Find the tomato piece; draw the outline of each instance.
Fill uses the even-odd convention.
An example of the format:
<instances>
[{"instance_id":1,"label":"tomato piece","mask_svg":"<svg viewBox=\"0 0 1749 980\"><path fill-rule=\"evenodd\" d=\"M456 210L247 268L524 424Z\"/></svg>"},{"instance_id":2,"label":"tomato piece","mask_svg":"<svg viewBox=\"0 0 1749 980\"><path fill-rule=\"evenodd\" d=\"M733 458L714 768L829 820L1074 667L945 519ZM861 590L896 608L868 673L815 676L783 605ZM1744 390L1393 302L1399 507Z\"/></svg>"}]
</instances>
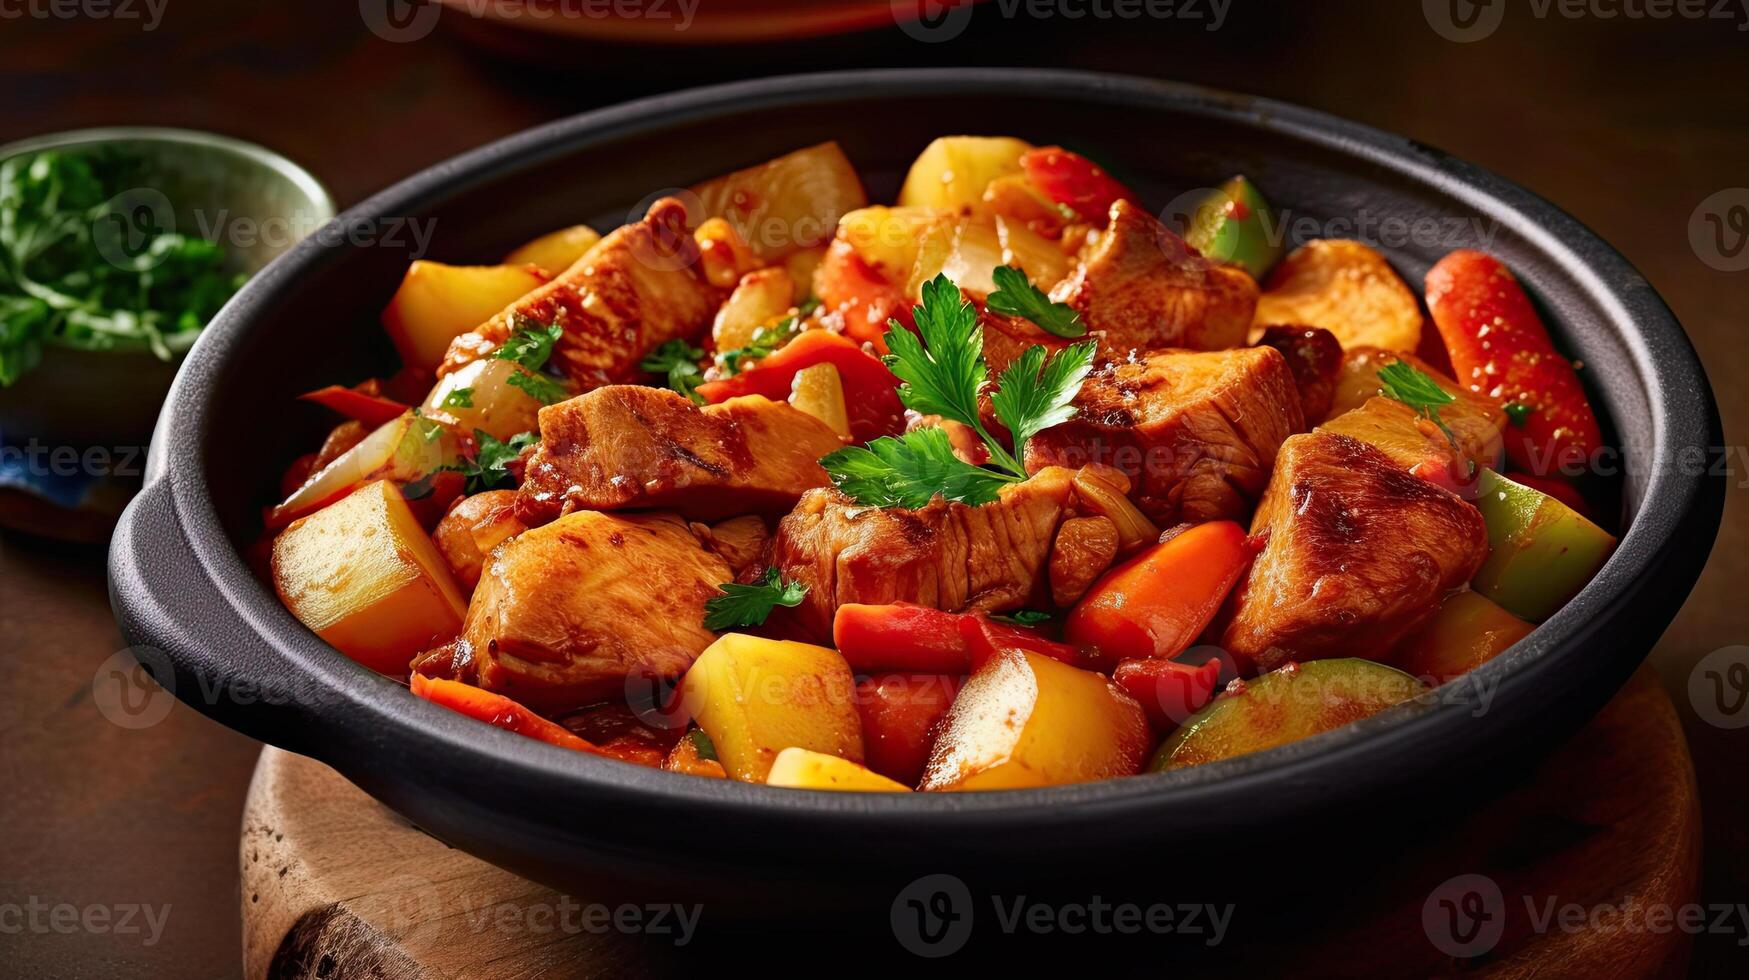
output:
<instances>
[{"instance_id":1,"label":"tomato piece","mask_svg":"<svg viewBox=\"0 0 1749 980\"><path fill-rule=\"evenodd\" d=\"M1242 527L1230 520L1198 524L1150 548L1104 575L1067 617L1064 637L1069 643L1092 647L1115 659L1172 658L1190 646L1206 627L1255 554Z\"/></svg>"},{"instance_id":2,"label":"tomato piece","mask_svg":"<svg viewBox=\"0 0 1749 980\"><path fill-rule=\"evenodd\" d=\"M508 731L564 748L601 755L598 747L556 723L539 715L512 699L463 682L431 677L416 673L411 676L410 685L413 694L467 716Z\"/></svg>"},{"instance_id":3,"label":"tomato piece","mask_svg":"<svg viewBox=\"0 0 1749 980\"><path fill-rule=\"evenodd\" d=\"M734 376L700 385L696 390L708 403L718 403L733 397L756 394L780 401L788 398L796 374L808 367L827 362L837 368L843 386L852 437L859 444L884 435L896 435L904 430L904 410L897 393L898 380L877 357L864 351L856 342L827 330L806 330L790 342L749 369Z\"/></svg>"},{"instance_id":4,"label":"tomato piece","mask_svg":"<svg viewBox=\"0 0 1749 980\"><path fill-rule=\"evenodd\" d=\"M884 351L884 339L889 319L897 318L904 322L911 320L911 302L900 283L894 283L858 254L850 242L841 239L833 242L827 250L815 275L816 293L825 309L839 312L843 317L847 335L859 342L869 342Z\"/></svg>"},{"instance_id":5,"label":"tomato piece","mask_svg":"<svg viewBox=\"0 0 1749 980\"><path fill-rule=\"evenodd\" d=\"M1582 472L1602 443L1601 431L1572 364L1556 350L1545 327L1519 282L1498 259L1475 250L1459 250L1446 255L1426 276L1426 300L1435 325L1447 349L1458 380L1482 396L1524 406L1529 412L1504 432L1507 454L1514 468L1541 476Z\"/></svg>"},{"instance_id":6,"label":"tomato piece","mask_svg":"<svg viewBox=\"0 0 1749 980\"><path fill-rule=\"evenodd\" d=\"M1115 682L1142 705L1157 730L1169 730L1180 725L1210 700L1219 682L1222 666L1220 659L1212 659L1198 666L1166 659L1151 658L1122 661L1112 675Z\"/></svg>"},{"instance_id":7,"label":"tomato piece","mask_svg":"<svg viewBox=\"0 0 1749 980\"><path fill-rule=\"evenodd\" d=\"M1021 156L1020 163L1029 183L1053 202L1067 206L1087 221L1102 225L1107 221L1111 205L1120 198L1141 205L1140 198L1130 189L1113 178L1091 160L1057 146L1050 146L1029 151Z\"/></svg>"},{"instance_id":8,"label":"tomato piece","mask_svg":"<svg viewBox=\"0 0 1749 980\"><path fill-rule=\"evenodd\" d=\"M934 726L949 708L963 681L961 677L949 674L887 673L866 677L856 686L856 701L863 734L864 764L871 770L908 786L916 786L920 779L933 743Z\"/></svg>"},{"instance_id":9,"label":"tomato piece","mask_svg":"<svg viewBox=\"0 0 1749 980\"><path fill-rule=\"evenodd\" d=\"M1104 663L1098 651L1052 640L1033 628L995 621L981 614L959 614L960 630L970 653L971 669L976 670L992 657L1005 650L1019 650L1039 654L1072 666L1089 670L1104 670Z\"/></svg>"},{"instance_id":10,"label":"tomato piece","mask_svg":"<svg viewBox=\"0 0 1749 980\"><path fill-rule=\"evenodd\" d=\"M331 385L299 395L300 399L320 404L350 418L356 419L373 428L380 426L398 417L408 410L410 406L382 396L338 385Z\"/></svg>"}]
</instances>

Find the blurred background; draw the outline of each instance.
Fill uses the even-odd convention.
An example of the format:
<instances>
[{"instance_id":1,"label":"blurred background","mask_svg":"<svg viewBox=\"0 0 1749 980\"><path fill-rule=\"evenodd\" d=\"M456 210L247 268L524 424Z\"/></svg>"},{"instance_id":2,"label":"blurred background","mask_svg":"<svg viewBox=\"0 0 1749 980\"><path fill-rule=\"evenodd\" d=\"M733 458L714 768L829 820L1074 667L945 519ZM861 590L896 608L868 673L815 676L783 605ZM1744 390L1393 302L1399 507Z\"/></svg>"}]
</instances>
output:
<instances>
[{"instance_id":1,"label":"blurred background","mask_svg":"<svg viewBox=\"0 0 1749 980\"><path fill-rule=\"evenodd\" d=\"M343 208L432 163L542 122L647 94L737 78L852 67L988 65L1088 68L1187 81L1300 103L1406 135L1481 164L1553 200L1621 249L1663 294L1700 348L1722 408L1732 490L1711 566L1652 660L1687 720L1706 814L1704 902L1749 902L1749 825L1738 735L1696 718L1688 694L1694 664L1709 653L1749 642L1743 583L1749 579L1749 385L1743 314L1749 294L1745 249L1749 195L1749 4L1700 4L1649 17L1645 5L1392 0L1267 3L1248 0L985 2L912 23L909 0L782 2L771 0L644 0L629 23L598 16L526 19L532 28L495 23L519 5L472 0L409 8L397 0L294 4L239 0L117 0L101 3L0 0L0 142L91 125L152 124L210 130L264 144L309 168ZM108 903L150 895L176 910L156 943L87 932L32 936L2 972L48 976L76 958L84 975L227 976L238 970L237 826L257 746L180 706L156 726L136 732L108 723L91 702L92 673L122 646L108 613L101 548L0 533L0 655L9 668L0 696L4 892ZM1695 950L1696 975L1744 976L1738 936L1701 936ZM1701 235L1715 213L1722 237ZM700 177L716 171L701 147Z\"/></svg>"}]
</instances>

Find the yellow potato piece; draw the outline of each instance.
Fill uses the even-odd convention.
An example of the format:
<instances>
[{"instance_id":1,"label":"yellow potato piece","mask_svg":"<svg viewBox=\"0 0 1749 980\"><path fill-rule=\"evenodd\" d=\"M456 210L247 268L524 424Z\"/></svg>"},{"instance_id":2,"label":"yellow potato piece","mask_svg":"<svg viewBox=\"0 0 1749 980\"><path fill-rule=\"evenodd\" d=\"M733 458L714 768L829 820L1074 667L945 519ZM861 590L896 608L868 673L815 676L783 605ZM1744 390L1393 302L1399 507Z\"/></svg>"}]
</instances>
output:
<instances>
[{"instance_id":1,"label":"yellow potato piece","mask_svg":"<svg viewBox=\"0 0 1749 980\"><path fill-rule=\"evenodd\" d=\"M403 675L412 656L458 635L467 606L437 548L418 523L399 490L389 481L376 481L288 527L273 543L271 563L273 583L284 604L297 618L335 648L365 666L389 675Z\"/></svg>"},{"instance_id":2,"label":"yellow potato piece","mask_svg":"<svg viewBox=\"0 0 1749 980\"><path fill-rule=\"evenodd\" d=\"M769 785L791 788L859 792L911 792L910 788L847 760L797 747L789 747L778 753L765 782Z\"/></svg>"},{"instance_id":3,"label":"yellow potato piece","mask_svg":"<svg viewBox=\"0 0 1749 980\"><path fill-rule=\"evenodd\" d=\"M543 235L517 248L504 259L504 264L513 266L532 264L544 270L550 277L565 271L601 239L601 234L588 225L579 224Z\"/></svg>"},{"instance_id":4,"label":"yellow potato piece","mask_svg":"<svg viewBox=\"0 0 1749 980\"><path fill-rule=\"evenodd\" d=\"M1414 351L1420 340L1424 321L1416 297L1380 253L1357 241L1332 239L1311 241L1292 252L1275 269L1258 301L1253 321L1254 332L1270 325L1297 325L1321 327L1332 332L1345 349L1365 345L1396 351Z\"/></svg>"},{"instance_id":5,"label":"yellow potato piece","mask_svg":"<svg viewBox=\"0 0 1749 980\"><path fill-rule=\"evenodd\" d=\"M863 756L860 722L854 703L854 681L849 667L836 651L819 646L732 633L723 635L697 658L681 684L682 704L710 738L728 775L741 781L764 782L780 751L795 746L861 763Z\"/></svg>"},{"instance_id":6,"label":"yellow potato piece","mask_svg":"<svg viewBox=\"0 0 1749 980\"><path fill-rule=\"evenodd\" d=\"M839 373L834 365L822 363L805 368L798 372L792 382L792 390L789 401L793 407L826 423L840 438L849 440L850 434L845 397Z\"/></svg>"},{"instance_id":7,"label":"yellow potato piece","mask_svg":"<svg viewBox=\"0 0 1749 980\"><path fill-rule=\"evenodd\" d=\"M423 260L413 262L382 316L383 323L406 365L434 371L441 363L450 344L457 336L472 331L542 284L547 279L524 266L455 266Z\"/></svg>"},{"instance_id":8,"label":"yellow potato piece","mask_svg":"<svg viewBox=\"0 0 1749 980\"><path fill-rule=\"evenodd\" d=\"M1142 708L1103 676L1030 652L1009 649L990 659L971 676L944 718L919 789L953 791L1022 788L1092 781L1137 773L1153 740Z\"/></svg>"},{"instance_id":9,"label":"yellow potato piece","mask_svg":"<svg viewBox=\"0 0 1749 980\"><path fill-rule=\"evenodd\" d=\"M783 317L793 306L794 284L785 268L771 267L750 272L743 276L716 315L712 329L713 344L717 351L726 351L747 346L759 328L772 324Z\"/></svg>"},{"instance_id":10,"label":"yellow potato piece","mask_svg":"<svg viewBox=\"0 0 1749 980\"><path fill-rule=\"evenodd\" d=\"M897 200L900 206L919 206L950 210L983 208L985 190L994 180L1021 172L1020 157L1034 147L1025 141L1007 137L950 136L934 139L919 155L910 168Z\"/></svg>"}]
</instances>

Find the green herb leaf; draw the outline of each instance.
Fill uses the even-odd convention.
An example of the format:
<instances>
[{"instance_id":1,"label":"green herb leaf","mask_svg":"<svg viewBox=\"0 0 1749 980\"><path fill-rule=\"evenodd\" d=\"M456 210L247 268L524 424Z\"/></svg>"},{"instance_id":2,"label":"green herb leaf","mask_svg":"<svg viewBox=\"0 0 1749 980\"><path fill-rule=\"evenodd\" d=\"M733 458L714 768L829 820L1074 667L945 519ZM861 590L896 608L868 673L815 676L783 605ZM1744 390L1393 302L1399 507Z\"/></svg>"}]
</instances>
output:
<instances>
[{"instance_id":1,"label":"green herb leaf","mask_svg":"<svg viewBox=\"0 0 1749 980\"><path fill-rule=\"evenodd\" d=\"M975 507L995 501L1003 484L1019 481L1019 477L968 464L954 455L947 433L939 428L924 428L896 437L880 437L864 447L848 447L823 457L820 462L836 486L859 503L869 506L923 508L937 495Z\"/></svg>"},{"instance_id":2,"label":"green herb leaf","mask_svg":"<svg viewBox=\"0 0 1749 980\"><path fill-rule=\"evenodd\" d=\"M225 252L213 242L178 234L164 222L162 199L143 196L148 175L141 157L110 150L70 153L54 151L16 156L0 162L0 385L9 385L38 365L49 347L91 350L149 350L165 361L188 349L197 333L240 286L244 276L225 271Z\"/></svg>"},{"instance_id":3,"label":"green herb leaf","mask_svg":"<svg viewBox=\"0 0 1749 980\"><path fill-rule=\"evenodd\" d=\"M1510 423L1515 426L1522 426L1535 411L1533 407L1524 403L1515 401L1504 404L1503 409Z\"/></svg>"},{"instance_id":4,"label":"green herb leaf","mask_svg":"<svg viewBox=\"0 0 1749 980\"><path fill-rule=\"evenodd\" d=\"M493 358L512 361L536 373L547 364L556 341L562 336L562 317L551 324L543 324L523 314L515 313L512 317L513 334L493 353Z\"/></svg>"},{"instance_id":5,"label":"green herb leaf","mask_svg":"<svg viewBox=\"0 0 1749 980\"><path fill-rule=\"evenodd\" d=\"M473 408L472 400L474 391L472 387L455 388L447 394L439 406L446 408Z\"/></svg>"},{"instance_id":6,"label":"green herb leaf","mask_svg":"<svg viewBox=\"0 0 1749 980\"><path fill-rule=\"evenodd\" d=\"M522 432L502 442L482 430L476 429L474 433L477 449L473 458L446 468L462 473L466 479L465 493L472 494L502 487L513 480L508 465L519 457L523 450L539 441L539 435L532 431Z\"/></svg>"},{"instance_id":7,"label":"green herb leaf","mask_svg":"<svg viewBox=\"0 0 1749 980\"><path fill-rule=\"evenodd\" d=\"M704 351L681 339L674 339L663 344L644 358L640 365L642 371L664 376L669 388L685 396L697 404L704 404L704 399L695 390L704 379L698 361L704 357Z\"/></svg>"},{"instance_id":8,"label":"green herb leaf","mask_svg":"<svg viewBox=\"0 0 1749 980\"><path fill-rule=\"evenodd\" d=\"M768 567L758 582L750 585L727 583L720 587L723 594L706 601L705 628L715 631L762 624L776 606L794 607L802 603L808 588L800 582L783 583L777 569Z\"/></svg>"},{"instance_id":9,"label":"green herb leaf","mask_svg":"<svg viewBox=\"0 0 1749 980\"><path fill-rule=\"evenodd\" d=\"M702 760L717 760L718 756L713 743L709 737L702 729L694 728L688 732L688 737L691 741L698 757Z\"/></svg>"},{"instance_id":10,"label":"green herb leaf","mask_svg":"<svg viewBox=\"0 0 1749 980\"><path fill-rule=\"evenodd\" d=\"M993 620L1020 626L1034 626L1052 620L1052 614L1037 610L1021 609L1008 614L992 614L989 618Z\"/></svg>"},{"instance_id":11,"label":"green herb leaf","mask_svg":"<svg viewBox=\"0 0 1749 980\"><path fill-rule=\"evenodd\" d=\"M719 352L715 359L716 366L727 377L735 376L743 370L747 362L755 362L769 356L793 339L799 331L798 317L790 316L774 325L756 328L747 345Z\"/></svg>"},{"instance_id":12,"label":"green herb leaf","mask_svg":"<svg viewBox=\"0 0 1749 980\"><path fill-rule=\"evenodd\" d=\"M923 414L934 414L979 428L978 394L987 377L982 351L982 336L975 307L963 298L960 288L942 274L922 286L922 303L914 308L917 333L907 330L896 320L890 320L885 339L890 353L885 362L902 383L897 391L904 406Z\"/></svg>"},{"instance_id":13,"label":"green herb leaf","mask_svg":"<svg viewBox=\"0 0 1749 980\"><path fill-rule=\"evenodd\" d=\"M1456 400L1455 396L1441 388L1432 377L1407 363L1399 360L1378 370L1382 395L1405 404L1437 425L1453 448L1461 456L1461 449L1454 433L1439 415L1439 408Z\"/></svg>"},{"instance_id":14,"label":"green herb leaf","mask_svg":"<svg viewBox=\"0 0 1749 980\"><path fill-rule=\"evenodd\" d=\"M1097 346L1094 341L1085 341L1065 348L1047 361L1045 348L1035 345L1024 352L1000 377L998 390L990 396L997 416L1010 431L1017 454L1022 452L1028 440L1040 431L1065 422L1074 416L1076 409L1071 403L1091 369Z\"/></svg>"},{"instance_id":15,"label":"green herb leaf","mask_svg":"<svg viewBox=\"0 0 1749 980\"><path fill-rule=\"evenodd\" d=\"M1077 338L1086 335L1087 329L1078 312L1066 304L1051 301L1046 294L1031 284L1024 271L1012 266L1002 266L993 270L992 277L998 289L987 297L987 308L1000 314L1023 317L1047 332L1062 338Z\"/></svg>"},{"instance_id":16,"label":"green herb leaf","mask_svg":"<svg viewBox=\"0 0 1749 980\"><path fill-rule=\"evenodd\" d=\"M505 382L538 400L545 406L569 399L572 395L570 391L552 377L537 371L518 371L507 378Z\"/></svg>"}]
</instances>

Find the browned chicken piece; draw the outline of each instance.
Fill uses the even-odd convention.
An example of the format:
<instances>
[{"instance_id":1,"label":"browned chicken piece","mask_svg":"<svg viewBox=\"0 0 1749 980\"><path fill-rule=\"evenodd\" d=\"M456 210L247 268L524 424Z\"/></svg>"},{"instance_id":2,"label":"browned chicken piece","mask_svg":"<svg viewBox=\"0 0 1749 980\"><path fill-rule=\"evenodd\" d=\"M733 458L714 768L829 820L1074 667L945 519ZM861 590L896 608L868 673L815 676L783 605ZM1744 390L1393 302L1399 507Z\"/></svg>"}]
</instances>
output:
<instances>
[{"instance_id":1,"label":"browned chicken piece","mask_svg":"<svg viewBox=\"0 0 1749 980\"><path fill-rule=\"evenodd\" d=\"M1074 402L1080 410L1072 420L1033 436L1025 450L1026 465L1033 473L1046 466L1078 467L1096 463L1112 466L1133 479L1132 499L1143 513L1161 525L1243 517L1265 487L1278 446L1289 436L1304 429L1299 393L1287 361L1275 348L1251 347L1212 352L1158 351L1102 366L1091 373Z\"/></svg>"},{"instance_id":2,"label":"browned chicken piece","mask_svg":"<svg viewBox=\"0 0 1749 980\"><path fill-rule=\"evenodd\" d=\"M1240 659L1268 671L1286 662L1332 657L1379 658L1399 639L1435 612L1446 594L1470 581L1488 551L1487 533L1479 510L1452 493L1405 471L1382 452L1347 436L1319 431L1293 437L1283 445L1270 483L1252 523L1253 534L1267 534L1267 542L1237 595L1233 613L1223 632L1222 645Z\"/></svg>"},{"instance_id":3,"label":"browned chicken piece","mask_svg":"<svg viewBox=\"0 0 1749 980\"><path fill-rule=\"evenodd\" d=\"M1071 502L1073 474L1069 470L1047 469L1026 481L1003 488L999 501L978 508L937 499L922 509L882 508L858 505L836 489L816 489L804 494L795 510L781 521L772 545L771 561L786 581L801 581L809 588L794 620L805 633L826 641L839 604L911 602L950 611L972 608L995 612L1011 610L1048 597L1047 566L1055 536Z\"/></svg>"},{"instance_id":4,"label":"browned chicken piece","mask_svg":"<svg viewBox=\"0 0 1749 980\"><path fill-rule=\"evenodd\" d=\"M1381 449L1400 464L1437 480L1441 469L1451 465L1459 482L1467 482L1465 459L1476 469L1497 466L1502 452L1505 413L1497 403L1473 394L1425 362L1410 355L1362 347L1345 356L1330 414L1321 428L1354 437ZM1427 374L1456 400L1438 408L1439 416L1455 438L1455 445L1438 426L1402 403L1381 396L1377 370L1400 360Z\"/></svg>"},{"instance_id":5,"label":"browned chicken piece","mask_svg":"<svg viewBox=\"0 0 1749 980\"><path fill-rule=\"evenodd\" d=\"M1035 345L1045 347L1048 354L1053 355L1077 341L1049 334L1025 318L1007 316L983 309L979 317L982 333L984 354L989 378L995 379L1028 349Z\"/></svg>"},{"instance_id":6,"label":"browned chicken piece","mask_svg":"<svg viewBox=\"0 0 1749 980\"><path fill-rule=\"evenodd\" d=\"M613 515L587 511L574 513L511 538L487 561L456 647L455 660L470 666L478 684L546 713L566 711L597 700L623 697L627 677L672 677L681 674L717 636L703 626L706 603L732 575L722 558L705 548L681 518L667 514Z\"/></svg>"},{"instance_id":7,"label":"browned chicken piece","mask_svg":"<svg viewBox=\"0 0 1749 980\"><path fill-rule=\"evenodd\" d=\"M756 515L743 515L713 525L693 524L692 528L708 548L722 557L736 576L760 563L771 537L770 531L763 518Z\"/></svg>"},{"instance_id":8,"label":"browned chicken piece","mask_svg":"<svg viewBox=\"0 0 1749 980\"><path fill-rule=\"evenodd\" d=\"M538 525L575 510L668 509L694 520L711 521L746 513L784 514L804 491L830 482L818 459L844 445L827 424L786 404L755 395L699 407L672 390L615 384L542 409L539 418L541 442L528 460L516 510L525 524Z\"/></svg>"},{"instance_id":9,"label":"browned chicken piece","mask_svg":"<svg viewBox=\"0 0 1749 980\"><path fill-rule=\"evenodd\" d=\"M1058 606L1066 608L1074 604L1111 565L1118 554L1120 541L1117 526L1104 516L1073 517L1063 522L1057 533L1049 561L1049 578L1052 601Z\"/></svg>"},{"instance_id":10,"label":"browned chicken piece","mask_svg":"<svg viewBox=\"0 0 1749 980\"><path fill-rule=\"evenodd\" d=\"M1121 357L1131 352L1173 347L1208 351L1236 347L1246 342L1259 294L1257 283L1244 271L1212 262L1196 254L1179 237L1138 206L1122 199L1112 205L1110 223L1075 271L1051 290L1051 297L1080 311L1090 330L1099 337L1102 356Z\"/></svg>"},{"instance_id":11,"label":"browned chicken piece","mask_svg":"<svg viewBox=\"0 0 1749 980\"><path fill-rule=\"evenodd\" d=\"M499 544L522 531L525 526L515 516L516 491L494 490L459 499L439 522L433 532L434 541L459 584L470 590L477 585L485 559Z\"/></svg>"},{"instance_id":12,"label":"browned chicken piece","mask_svg":"<svg viewBox=\"0 0 1749 980\"><path fill-rule=\"evenodd\" d=\"M491 354L513 334L522 318L544 325L560 323L563 333L555 345L552 360L580 391L639 378L641 361L651 350L674 338L696 339L706 329L724 294L706 281L700 270L698 247L687 227L685 204L668 197L654 203L643 220L612 231L573 266L473 331L453 341L439 370L440 376Z\"/></svg>"},{"instance_id":13,"label":"browned chicken piece","mask_svg":"<svg viewBox=\"0 0 1749 980\"><path fill-rule=\"evenodd\" d=\"M1327 416L1335 397L1338 378L1342 371L1344 358L1343 349L1333 333L1323 328L1300 326L1271 326L1264 329L1256 345L1278 349L1287 360L1299 391L1303 417L1309 425Z\"/></svg>"}]
</instances>

